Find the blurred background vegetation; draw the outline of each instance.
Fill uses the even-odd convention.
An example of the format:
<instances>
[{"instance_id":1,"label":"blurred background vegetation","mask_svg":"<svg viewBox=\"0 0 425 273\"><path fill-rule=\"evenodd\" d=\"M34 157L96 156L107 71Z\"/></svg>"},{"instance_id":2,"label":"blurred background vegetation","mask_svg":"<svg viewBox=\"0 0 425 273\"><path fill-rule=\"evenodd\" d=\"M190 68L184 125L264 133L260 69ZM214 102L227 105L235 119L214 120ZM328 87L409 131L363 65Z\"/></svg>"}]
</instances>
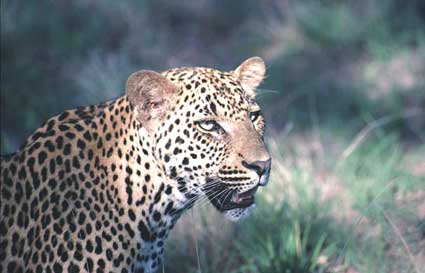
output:
<instances>
[{"instance_id":1,"label":"blurred background vegetation","mask_svg":"<svg viewBox=\"0 0 425 273\"><path fill-rule=\"evenodd\" d=\"M239 223L230 223L209 208L209 204L202 204L186 214L173 231L166 250L166 261L162 272L417 272L425 271L425 0L371 0L347 1L337 0L191 1L141 0L115 1L73 0L39 1L1 0L1 155L14 151L24 139L47 118L69 108L101 102L123 94L125 81L130 73L140 69L164 70L176 66L207 66L229 71L248 57L258 55L264 58L268 66L267 78L261 87L259 99L268 120L268 144L274 157L271 183L259 192L256 211L252 217Z\"/></svg>"}]
</instances>

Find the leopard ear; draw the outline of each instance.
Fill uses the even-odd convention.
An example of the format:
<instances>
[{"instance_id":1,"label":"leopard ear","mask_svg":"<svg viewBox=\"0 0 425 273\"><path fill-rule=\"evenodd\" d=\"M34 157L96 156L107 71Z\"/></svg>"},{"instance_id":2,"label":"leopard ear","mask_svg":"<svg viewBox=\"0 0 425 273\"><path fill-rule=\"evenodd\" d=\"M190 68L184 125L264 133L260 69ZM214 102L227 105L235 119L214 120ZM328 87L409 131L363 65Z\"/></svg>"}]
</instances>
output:
<instances>
[{"instance_id":1,"label":"leopard ear","mask_svg":"<svg viewBox=\"0 0 425 273\"><path fill-rule=\"evenodd\" d=\"M251 57L243 62L243 63L232 72L235 77L240 81L242 87L249 96L255 97L255 93L256 89L260 84L264 78L266 70L265 64L262 58L258 57Z\"/></svg>"},{"instance_id":2,"label":"leopard ear","mask_svg":"<svg viewBox=\"0 0 425 273\"><path fill-rule=\"evenodd\" d=\"M147 126L151 121L163 117L170 104L172 99L177 92L177 87L161 74L153 71L145 70L141 70L130 75L127 81L126 88L126 94L129 101L135 110L139 121L142 122L143 126Z\"/></svg>"}]
</instances>

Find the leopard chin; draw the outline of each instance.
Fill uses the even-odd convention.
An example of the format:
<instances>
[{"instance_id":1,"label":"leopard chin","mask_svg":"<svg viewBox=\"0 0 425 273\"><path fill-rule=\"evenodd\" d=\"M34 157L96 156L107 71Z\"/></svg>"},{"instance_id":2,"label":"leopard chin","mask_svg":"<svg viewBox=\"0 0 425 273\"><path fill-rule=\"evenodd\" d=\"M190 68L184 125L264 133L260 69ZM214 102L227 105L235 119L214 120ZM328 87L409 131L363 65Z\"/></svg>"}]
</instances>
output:
<instances>
[{"instance_id":1,"label":"leopard chin","mask_svg":"<svg viewBox=\"0 0 425 273\"><path fill-rule=\"evenodd\" d=\"M249 217L256 206L256 204L253 204L248 207L244 208L237 208L224 211L223 213L226 219L230 220L235 222L246 218Z\"/></svg>"}]
</instances>

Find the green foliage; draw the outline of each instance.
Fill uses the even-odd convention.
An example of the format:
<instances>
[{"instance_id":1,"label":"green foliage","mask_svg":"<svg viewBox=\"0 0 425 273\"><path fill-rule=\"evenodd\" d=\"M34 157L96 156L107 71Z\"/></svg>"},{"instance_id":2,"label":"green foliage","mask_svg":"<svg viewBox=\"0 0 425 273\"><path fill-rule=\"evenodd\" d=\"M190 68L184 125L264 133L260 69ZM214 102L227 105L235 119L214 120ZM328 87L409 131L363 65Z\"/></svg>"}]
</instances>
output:
<instances>
[{"instance_id":1,"label":"green foliage","mask_svg":"<svg viewBox=\"0 0 425 273\"><path fill-rule=\"evenodd\" d=\"M244 223L249 227L245 231L238 239L236 243L242 266L235 272L315 272L324 270L324 266L319 264L319 256L325 254L327 257L335 255L336 244L332 243L332 239L329 239L326 232L332 233L330 229L323 218L313 220L304 218L309 217L315 218L314 211L308 211L309 214L299 215L288 215L289 206L283 206L274 213L270 213L271 208L264 204L267 210L262 210L251 220ZM263 219L271 219L270 223Z\"/></svg>"},{"instance_id":2,"label":"green foliage","mask_svg":"<svg viewBox=\"0 0 425 273\"><path fill-rule=\"evenodd\" d=\"M199 249L203 251L205 256L198 260L198 258L183 260L181 255L190 251L191 244L188 249L184 250L184 241L178 241L178 248L173 241L168 247L166 271L197 272L199 262L202 272L301 272L324 272L326 266L320 262L320 256L328 258L337 256L337 237L344 233L343 228L333 223L324 206L319 209L317 201L304 199L302 207L295 208L286 203L282 203L277 207L260 197L257 209L252 217L225 229L217 222L207 221L203 226L215 229L220 229L229 233L225 238L209 237L214 236L204 231L196 235L204 238L198 238ZM208 210L202 210L203 215L208 214ZM179 240L184 240L181 236Z\"/></svg>"}]
</instances>

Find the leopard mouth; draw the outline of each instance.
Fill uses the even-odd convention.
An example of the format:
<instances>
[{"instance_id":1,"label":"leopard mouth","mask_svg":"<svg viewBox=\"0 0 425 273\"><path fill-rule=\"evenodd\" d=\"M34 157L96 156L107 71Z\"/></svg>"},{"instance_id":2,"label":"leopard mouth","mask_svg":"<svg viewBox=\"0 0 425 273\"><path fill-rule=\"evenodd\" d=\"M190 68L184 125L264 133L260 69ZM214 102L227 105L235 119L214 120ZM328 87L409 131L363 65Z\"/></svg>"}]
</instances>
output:
<instances>
[{"instance_id":1,"label":"leopard mouth","mask_svg":"<svg viewBox=\"0 0 425 273\"><path fill-rule=\"evenodd\" d=\"M239 191L233 189L229 189L224 185L219 185L206 191L206 193L210 201L219 211L223 212L229 210L240 208L247 208L253 205L255 201L255 194L259 186L257 186L247 191L241 192L237 192Z\"/></svg>"}]
</instances>

